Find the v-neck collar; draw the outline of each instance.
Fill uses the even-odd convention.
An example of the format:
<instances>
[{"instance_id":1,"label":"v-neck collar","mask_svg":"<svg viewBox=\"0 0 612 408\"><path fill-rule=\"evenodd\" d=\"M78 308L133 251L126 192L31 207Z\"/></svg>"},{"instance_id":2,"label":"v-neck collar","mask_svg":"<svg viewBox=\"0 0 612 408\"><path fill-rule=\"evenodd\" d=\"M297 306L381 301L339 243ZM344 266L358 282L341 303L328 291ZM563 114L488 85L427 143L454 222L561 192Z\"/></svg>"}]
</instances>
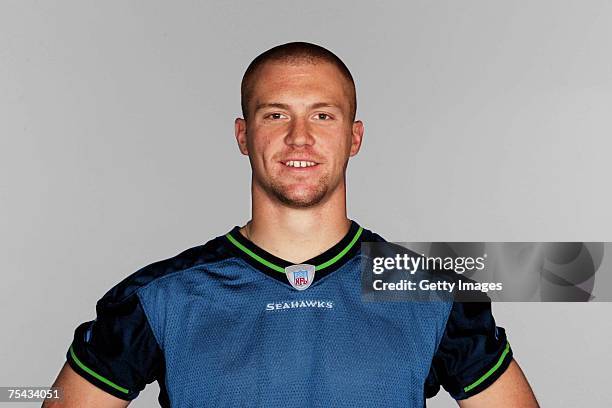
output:
<instances>
[{"instance_id":1,"label":"v-neck collar","mask_svg":"<svg viewBox=\"0 0 612 408\"><path fill-rule=\"evenodd\" d=\"M269 276L282 282L288 285L288 281L285 275L285 268L295 264L280 258L270 253L256 245L241 234L239 226L235 226L225 237L231 246L239 256L252 266ZM360 247L359 243L363 230L355 221L351 221L350 228L344 237L336 244L322 253L301 263L315 266L315 275L313 283L341 267L345 263L353 257Z\"/></svg>"}]
</instances>

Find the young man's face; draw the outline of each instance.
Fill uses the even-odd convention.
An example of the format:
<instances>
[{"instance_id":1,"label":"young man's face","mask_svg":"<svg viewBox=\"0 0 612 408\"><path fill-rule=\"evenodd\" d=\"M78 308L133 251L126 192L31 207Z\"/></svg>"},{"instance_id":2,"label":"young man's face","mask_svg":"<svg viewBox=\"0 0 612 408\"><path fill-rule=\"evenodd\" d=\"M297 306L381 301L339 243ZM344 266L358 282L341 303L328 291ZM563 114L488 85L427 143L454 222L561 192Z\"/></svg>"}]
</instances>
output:
<instances>
[{"instance_id":1,"label":"young man's face","mask_svg":"<svg viewBox=\"0 0 612 408\"><path fill-rule=\"evenodd\" d=\"M294 207L311 207L321 202L339 188L344 188L344 175L349 156L357 155L363 134L363 124L359 121L353 122L351 117L350 90L348 82L333 64L322 62L293 64L278 62L265 63L256 76L248 105L248 120L236 119L236 135L241 152L248 155L252 166L254 187L258 187L284 204Z\"/></svg>"}]
</instances>

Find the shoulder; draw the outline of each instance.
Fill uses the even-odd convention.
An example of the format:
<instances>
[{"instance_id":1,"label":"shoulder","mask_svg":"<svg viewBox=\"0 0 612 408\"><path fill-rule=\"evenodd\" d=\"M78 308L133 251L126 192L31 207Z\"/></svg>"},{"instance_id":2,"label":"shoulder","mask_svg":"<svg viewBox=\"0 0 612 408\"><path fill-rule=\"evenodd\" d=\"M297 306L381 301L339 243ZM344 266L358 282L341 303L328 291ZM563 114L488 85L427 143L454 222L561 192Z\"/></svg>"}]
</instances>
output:
<instances>
[{"instance_id":1,"label":"shoulder","mask_svg":"<svg viewBox=\"0 0 612 408\"><path fill-rule=\"evenodd\" d=\"M197 267L222 261L232 257L232 253L228 249L223 236L219 236L204 244L187 249L172 257L155 262L143 267L125 278L112 288L100 299L98 303L105 305L119 304L133 297L139 289L143 288L165 277L192 269Z\"/></svg>"},{"instance_id":2,"label":"shoulder","mask_svg":"<svg viewBox=\"0 0 612 408\"><path fill-rule=\"evenodd\" d=\"M362 227L362 231L361 236L360 238L361 242L388 242L382 236L375 232L371 230L364 227Z\"/></svg>"}]
</instances>

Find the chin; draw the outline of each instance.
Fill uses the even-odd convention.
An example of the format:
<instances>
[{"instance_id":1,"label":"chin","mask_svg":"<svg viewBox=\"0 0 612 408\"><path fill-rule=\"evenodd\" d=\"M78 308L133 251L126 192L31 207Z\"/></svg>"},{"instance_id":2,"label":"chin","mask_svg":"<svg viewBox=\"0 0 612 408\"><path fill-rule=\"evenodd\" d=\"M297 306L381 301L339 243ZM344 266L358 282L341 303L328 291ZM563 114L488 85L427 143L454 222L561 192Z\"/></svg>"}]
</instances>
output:
<instances>
[{"instance_id":1,"label":"chin","mask_svg":"<svg viewBox=\"0 0 612 408\"><path fill-rule=\"evenodd\" d=\"M298 208L306 208L314 206L320 203L324 199L327 194L327 188L318 188L306 189L300 188L302 189L295 189L275 190L274 193L279 201L291 207Z\"/></svg>"}]
</instances>

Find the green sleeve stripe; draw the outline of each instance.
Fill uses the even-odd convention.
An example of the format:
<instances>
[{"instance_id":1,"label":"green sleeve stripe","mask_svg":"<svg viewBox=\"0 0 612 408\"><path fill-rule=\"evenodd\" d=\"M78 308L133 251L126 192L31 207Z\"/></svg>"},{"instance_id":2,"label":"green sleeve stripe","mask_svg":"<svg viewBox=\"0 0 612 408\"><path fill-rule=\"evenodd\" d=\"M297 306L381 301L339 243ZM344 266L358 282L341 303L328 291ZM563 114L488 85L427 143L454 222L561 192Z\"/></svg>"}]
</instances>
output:
<instances>
[{"instance_id":1,"label":"green sleeve stripe","mask_svg":"<svg viewBox=\"0 0 612 408\"><path fill-rule=\"evenodd\" d=\"M234 245L254 259L258 261L268 267L278 272L285 273L285 269L266 260L244 246L228 233L226 236Z\"/></svg>"},{"instance_id":2,"label":"green sleeve stripe","mask_svg":"<svg viewBox=\"0 0 612 408\"><path fill-rule=\"evenodd\" d=\"M333 264L343 257L348 251L352 248L359 238L364 228L360 227L359 228L355 235L349 244L339 253L334 257L328 261L324 263L319 265L314 269L319 270L320 270L325 268Z\"/></svg>"},{"instance_id":3,"label":"green sleeve stripe","mask_svg":"<svg viewBox=\"0 0 612 408\"><path fill-rule=\"evenodd\" d=\"M70 354L72 358L77 364L78 366L86 372L102 382L112 387L117 390L122 392L129 395L129 390L118 385L112 382L111 381L95 372L83 364L76 356L73 349L72 344L70 347Z\"/></svg>"},{"instance_id":4,"label":"green sleeve stripe","mask_svg":"<svg viewBox=\"0 0 612 408\"><path fill-rule=\"evenodd\" d=\"M496 371L497 371L504 361L506 356L509 352L510 346L508 341L504 350L502 354L496 364L481 377L470 385L464 388L464 392L468 392L473 389L479 385L492 375Z\"/></svg>"}]
</instances>

